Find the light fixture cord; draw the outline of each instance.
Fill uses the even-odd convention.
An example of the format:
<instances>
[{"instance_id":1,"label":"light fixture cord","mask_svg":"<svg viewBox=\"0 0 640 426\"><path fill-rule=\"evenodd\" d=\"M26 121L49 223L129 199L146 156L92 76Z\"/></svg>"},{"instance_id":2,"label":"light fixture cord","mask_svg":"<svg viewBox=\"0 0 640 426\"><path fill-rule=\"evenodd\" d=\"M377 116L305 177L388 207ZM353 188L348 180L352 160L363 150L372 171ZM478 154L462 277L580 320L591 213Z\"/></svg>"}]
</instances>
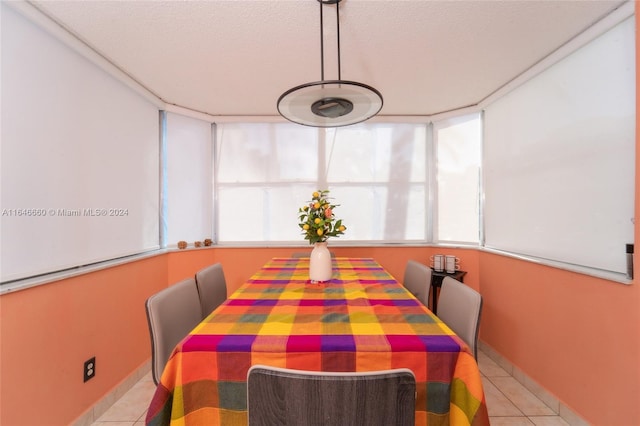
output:
<instances>
[{"instance_id":1,"label":"light fixture cord","mask_svg":"<svg viewBox=\"0 0 640 426\"><path fill-rule=\"evenodd\" d=\"M338 75L338 80L341 80L341 58L340 35L340 28L339 7L340 3L339 1L335 3L336 11L337 37L337 53ZM323 21L323 1L319 1L320 7L320 22L321 54L321 81L324 81L324 35L323 30L324 26Z\"/></svg>"},{"instance_id":2,"label":"light fixture cord","mask_svg":"<svg viewBox=\"0 0 640 426\"><path fill-rule=\"evenodd\" d=\"M321 50L321 81L324 81L324 45L323 24L323 4L320 0L319 5L320 3L320 20Z\"/></svg>"},{"instance_id":3,"label":"light fixture cord","mask_svg":"<svg viewBox=\"0 0 640 426\"><path fill-rule=\"evenodd\" d=\"M337 33L337 48L338 70L338 80L341 80L341 62L340 41L340 27L339 8L340 4L338 1L336 4L336 11Z\"/></svg>"}]
</instances>

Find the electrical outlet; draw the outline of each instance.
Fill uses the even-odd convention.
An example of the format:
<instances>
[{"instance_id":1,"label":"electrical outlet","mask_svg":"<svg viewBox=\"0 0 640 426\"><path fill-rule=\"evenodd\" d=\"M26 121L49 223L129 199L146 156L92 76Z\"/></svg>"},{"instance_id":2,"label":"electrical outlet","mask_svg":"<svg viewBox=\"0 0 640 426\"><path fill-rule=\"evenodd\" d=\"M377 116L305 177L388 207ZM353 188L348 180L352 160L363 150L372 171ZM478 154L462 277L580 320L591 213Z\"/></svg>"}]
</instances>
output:
<instances>
[{"instance_id":1,"label":"electrical outlet","mask_svg":"<svg viewBox=\"0 0 640 426\"><path fill-rule=\"evenodd\" d=\"M94 377L96 372L96 359L97 358L93 357L92 358L84 362L84 382L86 382Z\"/></svg>"}]
</instances>

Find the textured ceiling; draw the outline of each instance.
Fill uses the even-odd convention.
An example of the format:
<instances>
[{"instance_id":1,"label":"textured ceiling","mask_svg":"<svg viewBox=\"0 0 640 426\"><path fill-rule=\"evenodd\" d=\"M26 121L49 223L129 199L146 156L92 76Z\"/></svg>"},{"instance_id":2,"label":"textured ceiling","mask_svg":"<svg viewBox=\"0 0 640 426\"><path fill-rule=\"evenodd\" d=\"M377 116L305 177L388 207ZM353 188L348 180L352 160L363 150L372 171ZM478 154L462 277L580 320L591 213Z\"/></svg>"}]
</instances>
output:
<instances>
[{"instance_id":1,"label":"textured ceiling","mask_svg":"<svg viewBox=\"0 0 640 426\"><path fill-rule=\"evenodd\" d=\"M95 1L32 1L34 5L167 103L214 115L277 115L276 102L282 92L302 83L320 80L320 5L317 0ZM382 93L385 102L380 115L429 115L476 104L619 6L622 1L564 0L507 1L491 0L458 1L412 0L343 0L340 4L340 21L342 78L372 85ZM337 78L335 6L325 6L325 75L327 79Z\"/></svg>"}]
</instances>

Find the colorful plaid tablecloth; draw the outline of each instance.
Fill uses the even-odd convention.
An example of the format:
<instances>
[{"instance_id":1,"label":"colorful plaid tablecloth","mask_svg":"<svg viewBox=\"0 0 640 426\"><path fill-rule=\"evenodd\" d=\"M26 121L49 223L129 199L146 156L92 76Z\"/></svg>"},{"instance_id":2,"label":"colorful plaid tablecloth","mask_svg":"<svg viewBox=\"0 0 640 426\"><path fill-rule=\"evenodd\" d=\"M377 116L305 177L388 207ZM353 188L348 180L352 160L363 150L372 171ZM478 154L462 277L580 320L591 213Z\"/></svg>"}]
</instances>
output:
<instances>
[{"instance_id":1,"label":"colorful plaid tablecloth","mask_svg":"<svg viewBox=\"0 0 640 426\"><path fill-rule=\"evenodd\" d=\"M373 259L333 258L334 277L328 282L314 285L308 280L309 258L273 258L199 325L177 346L168 362L147 413L147 425L247 425L246 380L248 369L255 363L296 369L330 371L364 371L407 367L415 373L417 384L416 425L489 425L481 378L477 364L466 345Z\"/></svg>"}]
</instances>

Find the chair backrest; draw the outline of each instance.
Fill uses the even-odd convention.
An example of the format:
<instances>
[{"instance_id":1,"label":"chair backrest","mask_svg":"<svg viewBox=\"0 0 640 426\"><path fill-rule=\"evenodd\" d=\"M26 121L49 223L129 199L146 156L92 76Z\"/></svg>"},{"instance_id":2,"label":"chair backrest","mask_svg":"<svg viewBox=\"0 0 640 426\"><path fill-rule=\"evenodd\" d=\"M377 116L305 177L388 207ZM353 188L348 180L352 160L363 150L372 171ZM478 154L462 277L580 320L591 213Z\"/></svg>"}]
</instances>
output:
<instances>
[{"instance_id":1,"label":"chair backrest","mask_svg":"<svg viewBox=\"0 0 640 426\"><path fill-rule=\"evenodd\" d=\"M219 263L206 267L197 272L195 276L199 296L200 300L203 318L207 316L227 299L227 287L222 265Z\"/></svg>"},{"instance_id":2,"label":"chair backrest","mask_svg":"<svg viewBox=\"0 0 640 426\"><path fill-rule=\"evenodd\" d=\"M415 426L416 390L415 376L410 369L402 369L368 372L346 373L304 371L279 368L255 364L248 372L247 385L247 401L249 426L291 425L320 426L356 425L369 426Z\"/></svg>"},{"instance_id":3,"label":"chair backrest","mask_svg":"<svg viewBox=\"0 0 640 426\"><path fill-rule=\"evenodd\" d=\"M477 360L477 340L483 301L481 295L475 290L451 277L445 277L443 280L438 301L438 305L437 316L463 340L470 348L474 356Z\"/></svg>"},{"instance_id":4,"label":"chair backrest","mask_svg":"<svg viewBox=\"0 0 640 426\"><path fill-rule=\"evenodd\" d=\"M174 348L202 319L202 313L195 281L192 277L179 282L149 297L145 305L151 340L152 356L152 375L154 382L158 384L166 364Z\"/></svg>"},{"instance_id":5,"label":"chair backrest","mask_svg":"<svg viewBox=\"0 0 640 426\"><path fill-rule=\"evenodd\" d=\"M428 306L428 301L431 284L432 274L432 270L429 266L413 260L409 260L405 268L403 283L404 287L408 290L419 300L426 306Z\"/></svg>"}]
</instances>

